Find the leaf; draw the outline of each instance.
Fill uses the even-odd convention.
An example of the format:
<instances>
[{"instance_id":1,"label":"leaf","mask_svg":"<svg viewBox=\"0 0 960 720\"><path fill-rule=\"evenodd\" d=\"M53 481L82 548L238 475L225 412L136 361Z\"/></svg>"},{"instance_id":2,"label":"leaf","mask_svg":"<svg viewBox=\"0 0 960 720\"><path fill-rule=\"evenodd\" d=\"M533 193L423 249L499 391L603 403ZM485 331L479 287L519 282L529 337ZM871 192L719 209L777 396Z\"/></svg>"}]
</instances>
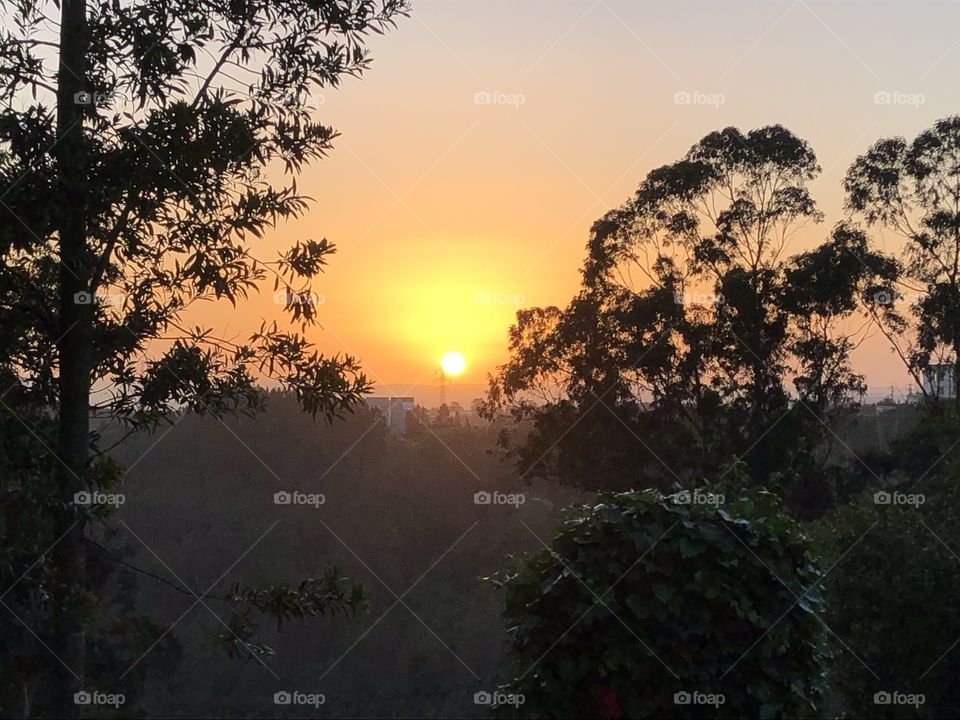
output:
<instances>
[{"instance_id":1,"label":"leaf","mask_svg":"<svg viewBox=\"0 0 960 720\"><path fill-rule=\"evenodd\" d=\"M652 586L656 597L663 603L668 604L676 592L675 586L659 582L655 582Z\"/></svg>"},{"instance_id":2,"label":"leaf","mask_svg":"<svg viewBox=\"0 0 960 720\"><path fill-rule=\"evenodd\" d=\"M627 598L626 603L627 607L631 610L636 617L642 620L646 619L650 613L649 605L638 595L632 595Z\"/></svg>"},{"instance_id":3,"label":"leaf","mask_svg":"<svg viewBox=\"0 0 960 720\"><path fill-rule=\"evenodd\" d=\"M705 551L706 547L703 543L696 542L684 537L679 540L679 545L682 557L687 558L694 557L701 554Z\"/></svg>"}]
</instances>

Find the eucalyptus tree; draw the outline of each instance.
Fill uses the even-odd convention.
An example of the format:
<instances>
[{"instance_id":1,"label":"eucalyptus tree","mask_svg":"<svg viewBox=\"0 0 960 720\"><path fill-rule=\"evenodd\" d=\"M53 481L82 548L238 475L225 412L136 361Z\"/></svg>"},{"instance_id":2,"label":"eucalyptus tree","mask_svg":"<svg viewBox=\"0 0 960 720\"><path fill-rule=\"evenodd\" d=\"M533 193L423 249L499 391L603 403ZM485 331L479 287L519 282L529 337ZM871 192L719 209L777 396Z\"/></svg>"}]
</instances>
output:
<instances>
[{"instance_id":1,"label":"eucalyptus tree","mask_svg":"<svg viewBox=\"0 0 960 720\"><path fill-rule=\"evenodd\" d=\"M49 638L59 674L60 711L72 709L69 699L83 673L89 511L72 503L73 494L113 483L118 475L90 426L91 413L104 414L131 430L154 427L177 411L221 413L258 410L257 378L267 374L296 395L305 411L331 418L349 408L369 386L353 357L321 354L306 337L306 327L318 321L311 286L335 248L328 240L304 238L275 257L259 257L255 242L280 222L303 214L310 200L296 187L297 172L329 151L338 133L314 116L314 101L345 78L362 74L370 67L369 36L389 30L408 9L406 0L61 0L57 2L3 1L4 23L0 35L0 283L0 367L6 428L17 427L56 454L56 479L43 501L49 526L21 546L20 564L4 565L5 578L27 567L27 583L40 576L52 601ZM212 329L188 326L187 310L203 300L236 303L272 280L292 323L265 322L249 340L237 343L218 338ZM35 492L4 479L6 506ZM32 567L30 563L63 532L53 551Z\"/></svg>"},{"instance_id":2,"label":"eucalyptus tree","mask_svg":"<svg viewBox=\"0 0 960 720\"><path fill-rule=\"evenodd\" d=\"M870 306L874 318L894 344L922 392L931 400L938 400L936 388L925 388L922 375L934 364L952 365L954 381L960 380L960 117L952 116L938 121L909 142L900 137L880 139L852 164L845 179L848 208L865 218L869 225L888 229L903 241L901 260L904 278L890 293L877 295ZM911 297L906 315L901 311L903 301ZM911 336L905 345L898 342L905 331ZM960 395L953 401L960 408Z\"/></svg>"},{"instance_id":3,"label":"eucalyptus tree","mask_svg":"<svg viewBox=\"0 0 960 720\"><path fill-rule=\"evenodd\" d=\"M851 326L863 298L887 288L896 267L888 259L868 249L865 235L853 226L837 225L824 243L810 251L789 254L798 232L823 220L808 187L820 170L811 146L780 125L746 132L731 127L705 136L679 161L650 171L631 200L593 224L579 293L566 309L533 309L521 313L511 335L511 358L492 380L492 406L512 405L519 416L532 416L536 424L521 461L538 465L555 456L584 485L631 488L650 481L686 484L723 477L739 459L748 462L754 482L775 484L786 470L809 465L831 415L856 398L864 384L849 364L849 353L863 334ZM548 388L555 396L537 403L530 393Z\"/></svg>"}]
</instances>

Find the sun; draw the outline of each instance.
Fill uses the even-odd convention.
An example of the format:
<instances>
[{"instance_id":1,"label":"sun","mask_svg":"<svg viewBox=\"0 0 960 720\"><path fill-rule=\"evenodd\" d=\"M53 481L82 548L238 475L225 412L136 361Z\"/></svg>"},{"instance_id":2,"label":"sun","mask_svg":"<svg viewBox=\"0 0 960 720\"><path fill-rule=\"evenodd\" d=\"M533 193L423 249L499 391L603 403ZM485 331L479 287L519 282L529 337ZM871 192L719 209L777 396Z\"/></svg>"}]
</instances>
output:
<instances>
[{"instance_id":1,"label":"sun","mask_svg":"<svg viewBox=\"0 0 960 720\"><path fill-rule=\"evenodd\" d=\"M466 366L466 362L464 357L461 353L454 351L445 353L440 361L440 365L444 373L449 376L457 376L463 373Z\"/></svg>"}]
</instances>

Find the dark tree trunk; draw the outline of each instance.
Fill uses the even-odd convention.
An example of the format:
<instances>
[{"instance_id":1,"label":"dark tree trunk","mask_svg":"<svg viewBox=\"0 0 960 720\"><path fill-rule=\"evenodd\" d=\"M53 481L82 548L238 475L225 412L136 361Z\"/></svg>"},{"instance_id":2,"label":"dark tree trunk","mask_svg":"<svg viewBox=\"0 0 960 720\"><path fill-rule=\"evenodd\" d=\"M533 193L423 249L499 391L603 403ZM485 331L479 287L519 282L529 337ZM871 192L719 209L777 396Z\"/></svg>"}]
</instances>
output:
<instances>
[{"instance_id":1,"label":"dark tree trunk","mask_svg":"<svg viewBox=\"0 0 960 720\"><path fill-rule=\"evenodd\" d=\"M960 385L960 328L955 328L954 333L954 343L953 350L954 354L953 373L954 408L958 415L960 415L960 392L958 392L958 385Z\"/></svg>"},{"instance_id":2,"label":"dark tree trunk","mask_svg":"<svg viewBox=\"0 0 960 720\"><path fill-rule=\"evenodd\" d=\"M61 339L58 344L60 401L58 425L58 452L60 456L60 487L68 507L73 507L73 493L86 488L83 480L88 461L92 304L86 303L90 272L86 235L86 151L82 122L84 109L82 93L87 89L86 72L87 37L86 0L61 0L60 57L57 97L57 145L55 149L60 185L59 247L61 259L59 309ZM79 709L73 702L73 694L83 686L85 653L84 621L77 607L77 591L83 587L85 578L84 525L79 521L55 548L55 561L58 573L53 626L53 649L61 662L55 661L54 697L50 698L52 709L58 716L75 716Z\"/></svg>"}]
</instances>

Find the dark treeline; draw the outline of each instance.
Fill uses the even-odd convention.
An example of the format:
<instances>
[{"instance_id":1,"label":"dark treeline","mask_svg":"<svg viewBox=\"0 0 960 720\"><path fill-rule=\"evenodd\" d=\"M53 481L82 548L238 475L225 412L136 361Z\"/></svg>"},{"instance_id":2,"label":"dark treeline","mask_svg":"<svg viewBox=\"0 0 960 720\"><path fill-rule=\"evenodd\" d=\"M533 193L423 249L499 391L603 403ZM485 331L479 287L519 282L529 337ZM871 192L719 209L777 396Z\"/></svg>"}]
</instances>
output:
<instances>
[{"instance_id":1,"label":"dark treeline","mask_svg":"<svg viewBox=\"0 0 960 720\"><path fill-rule=\"evenodd\" d=\"M162 716L220 715L229 717L316 716L315 708L278 709L272 702L275 692L294 689L325 694L324 714L343 717L482 716L484 709L473 704L473 694L509 680L499 597L480 579L498 571L508 553L542 549L536 535L548 542L553 510L578 498L574 491L559 492L545 482L521 488L492 453L496 434L490 429L451 428L393 436L373 411L361 409L345 421L326 427L299 413L292 396L271 395L265 413L252 420L225 421L186 416L132 471L125 485L127 502L115 518L124 523L109 538L109 546L132 566L174 581L164 562L192 589L201 593L268 529L268 533L213 594L219 594L236 580L253 586L274 580L318 577L332 564L364 588L363 610L352 618L260 624L257 639L269 670L239 648L231 659L220 644L233 638L210 612L200 606L177 626L170 669L165 671L158 648L145 658L145 684L126 699L143 711ZM194 601L192 596L128 568L123 572L136 582L136 610L169 628ZM474 504L475 492L525 493L526 502L518 509ZM285 490L323 496L322 505L274 505L274 495ZM133 464L157 439L146 434L125 445L119 460ZM209 608L229 622L229 605L208 599ZM128 665L136 658L125 653L112 661ZM147 550L132 533L150 544ZM456 448L456 457L443 444Z\"/></svg>"}]
</instances>

